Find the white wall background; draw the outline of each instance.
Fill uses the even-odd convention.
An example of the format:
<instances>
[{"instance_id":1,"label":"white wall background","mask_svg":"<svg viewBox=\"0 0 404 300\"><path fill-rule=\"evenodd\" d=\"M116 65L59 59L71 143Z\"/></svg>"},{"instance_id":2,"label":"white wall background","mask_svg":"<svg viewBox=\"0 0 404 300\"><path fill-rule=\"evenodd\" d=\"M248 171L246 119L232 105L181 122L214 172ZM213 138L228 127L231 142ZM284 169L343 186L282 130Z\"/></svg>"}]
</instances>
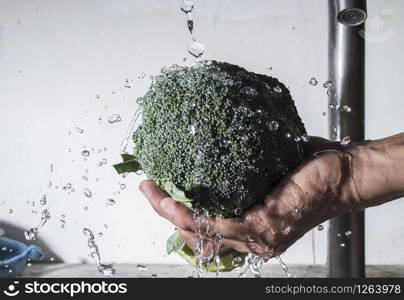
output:
<instances>
[{"instance_id":1,"label":"white wall background","mask_svg":"<svg viewBox=\"0 0 404 300\"><path fill-rule=\"evenodd\" d=\"M81 228L88 227L96 234L102 231L103 237L96 237L104 262L182 263L176 256L165 257L165 239L172 231L172 226L156 215L136 187L143 177L132 174L123 179L114 172L112 164L119 161L120 144L136 107L135 99L147 90L149 78L140 78L141 73L156 74L162 66L175 63L192 65L193 61L186 50L191 38L186 28L185 15L179 10L180 0L0 0L0 220L25 229L38 224L41 210L47 206L53 218L40 230L40 237L59 257L68 262L88 261L86 240ZM195 27L198 38L206 47L204 58L222 60L241 65L250 70L275 76L288 85L310 134L326 136L326 118L321 114L327 107L326 91L321 85L327 78L327 1L321 0L198 0L194 9ZM404 59L402 55L404 44L404 1L369 0L369 13L367 53L367 86L366 129L368 138L384 137L404 130L404 103L402 98ZM370 264L401 264L404 259L404 202L399 201L367 210L366 257ZM326 230L316 231L304 237L288 250L284 257L288 263L313 263L312 240L315 235L316 263L324 263L326 258ZM122 122L110 124L106 120L114 113L121 114ZM87 161L83 161L81 153L84 148L92 152ZM90 188L94 196L87 200L81 191ZM316 77L320 85L313 87L307 83L311 77ZM49 201L46 206L40 205L39 200L44 193ZM116 206L106 207L107 198L116 199ZM59 219L64 213L67 226L61 228ZM133 80L131 89L123 86L125 79ZM74 192L61 189L70 182ZM96 164L104 158L109 162L100 167ZM81 134L75 130L76 125L85 131ZM119 183L126 183L126 189L120 190Z\"/></svg>"}]
</instances>

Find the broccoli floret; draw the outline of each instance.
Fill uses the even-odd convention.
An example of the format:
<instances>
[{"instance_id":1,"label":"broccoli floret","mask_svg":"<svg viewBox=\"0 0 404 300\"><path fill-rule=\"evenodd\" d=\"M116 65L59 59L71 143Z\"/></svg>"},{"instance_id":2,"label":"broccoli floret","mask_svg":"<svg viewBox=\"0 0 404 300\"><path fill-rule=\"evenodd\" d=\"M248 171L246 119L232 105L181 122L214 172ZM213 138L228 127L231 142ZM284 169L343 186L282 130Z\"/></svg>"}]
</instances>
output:
<instances>
[{"instance_id":1,"label":"broccoli floret","mask_svg":"<svg viewBox=\"0 0 404 300\"><path fill-rule=\"evenodd\" d=\"M202 213L215 216L229 217L237 215L254 204L263 200L274 185L291 169L295 168L301 161L304 154L301 143L307 138L305 128L298 114L288 89L275 78L253 73L235 65L213 61L204 61L192 67L184 67L176 66L163 70L161 75L154 77L150 90L142 97L142 124L134 133L134 157L148 177L164 188L168 182L185 193L186 198L191 199L192 208Z\"/></svg>"}]
</instances>

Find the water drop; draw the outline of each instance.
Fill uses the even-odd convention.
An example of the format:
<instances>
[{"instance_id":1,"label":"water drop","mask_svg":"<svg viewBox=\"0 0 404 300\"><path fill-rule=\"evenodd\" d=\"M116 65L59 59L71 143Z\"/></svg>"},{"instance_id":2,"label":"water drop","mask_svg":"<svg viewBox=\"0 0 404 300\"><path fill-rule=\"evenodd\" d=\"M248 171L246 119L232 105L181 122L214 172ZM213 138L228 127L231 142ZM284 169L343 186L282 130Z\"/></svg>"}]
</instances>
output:
<instances>
[{"instance_id":1,"label":"water drop","mask_svg":"<svg viewBox=\"0 0 404 300\"><path fill-rule=\"evenodd\" d=\"M326 112L323 112L322 115L325 116L326 116Z\"/></svg>"},{"instance_id":2,"label":"water drop","mask_svg":"<svg viewBox=\"0 0 404 300\"><path fill-rule=\"evenodd\" d=\"M188 50L189 53L196 58L197 58L203 55L204 51L204 45L201 43L194 41L189 45Z\"/></svg>"},{"instance_id":3,"label":"water drop","mask_svg":"<svg viewBox=\"0 0 404 300\"><path fill-rule=\"evenodd\" d=\"M234 212L235 215L238 216L242 214L242 209L239 207L235 209Z\"/></svg>"},{"instance_id":4,"label":"water drop","mask_svg":"<svg viewBox=\"0 0 404 300\"><path fill-rule=\"evenodd\" d=\"M340 142L340 143L342 146L346 146L350 144L351 141L349 136L345 136Z\"/></svg>"},{"instance_id":5,"label":"water drop","mask_svg":"<svg viewBox=\"0 0 404 300\"><path fill-rule=\"evenodd\" d=\"M352 111L351 107L346 105L343 105L342 107L342 111L349 113Z\"/></svg>"},{"instance_id":6,"label":"water drop","mask_svg":"<svg viewBox=\"0 0 404 300\"><path fill-rule=\"evenodd\" d=\"M323 85L324 88L329 88L331 86L332 82L329 80L328 80L324 82Z\"/></svg>"},{"instance_id":7,"label":"water drop","mask_svg":"<svg viewBox=\"0 0 404 300\"><path fill-rule=\"evenodd\" d=\"M324 230L324 226L320 224L320 225L317 226L317 229L320 231Z\"/></svg>"},{"instance_id":8,"label":"water drop","mask_svg":"<svg viewBox=\"0 0 404 300\"><path fill-rule=\"evenodd\" d=\"M157 278L157 274L153 274L151 275L153 278Z\"/></svg>"},{"instance_id":9,"label":"water drop","mask_svg":"<svg viewBox=\"0 0 404 300\"><path fill-rule=\"evenodd\" d=\"M329 87L327 90L327 95L330 96L335 96L336 94L336 89L332 87Z\"/></svg>"},{"instance_id":10,"label":"water drop","mask_svg":"<svg viewBox=\"0 0 404 300\"><path fill-rule=\"evenodd\" d=\"M312 77L309 82L310 85L315 86L319 83L318 82L316 78Z\"/></svg>"},{"instance_id":11,"label":"water drop","mask_svg":"<svg viewBox=\"0 0 404 300\"><path fill-rule=\"evenodd\" d=\"M185 0L183 0L183 1L180 8L181 10L182 11L187 14L192 12L194 5L192 2Z\"/></svg>"},{"instance_id":12,"label":"water drop","mask_svg":"<svg viewBox=\"0 0 404 300\"><path fill-rule=\"evenodd\" d=\"M132 86L132 85L129 79L126 79L124 82L124 87L127 88L131 88Z\"/></svg>"},{"instance_id":13,"label":"water drop","mask_svg":"<svg viewBox=\"0 0 404 300\"><path fill-rule=\"evenodd\" d=\"M98 235L98 237L103 237L103 233L101 232L99 232Z\"/></svg>"},{"instance_id":14,"label":"water drop","mask_svg":"<svg viewBox=\"0 0 404 300\"><path fill-rule=\"evenodd\" d=\"M89 157L90 153L88 150L83 150L81 153L83 157Z\"/></svg>"},{"instance_id":15,"label":"water drop","mask_svg":"<svg viewBox=\"0 0 404 300\"><path fill-rule=\"evenodd\" d=\"M82 134L84 131L82 128L77 127L75 128L78 133Z\"/></svg>"},{"instance_id":16,"label":"water drop","mask_svg":"<svg viewBox=\"0 0 404 300\"><path fill-rule=\"evenodd\" d=\"M123 183L120 184L120 189L123 190L126 188L126 185Z\"/></svg>"},{"instance_id":17,"label":"water drop","mask_svg":"<svg viewBox=\"0 0 404 300\"><path fill-rule=\"evenodd\" d=\"M345 247L345 243L340 243L340 247Z\"/></svg>"},{"instance_id":18,"label":"water drop","mask_svg":"<svg viewBox=\"0 0 404 300\"><path fill-rule=\"evenodd\" d=\"M122 121L121 120L121 116L118 114L113 114L108 120L109 123L112 124L118 122Z\"/></svg>"},{"instance_id":19,"label":"water drop","mask_svg":"<svg viewBox=\"0 0 404 300\"><path fill-rule=\"evenodd\" d=\"M137 266L137 270L142 271L148 270L147 269L147 267L143 265L139 264Z\"/></svg>"},{"instance_id":20,"label":"water drop","mask_svg":"<svg viewBox=\"0 0 404 300\"><path fill-rule=\"evenodd\" d=\"M24 236L26 240L35 240L38 235L38 228L36 227L34 227L24 232Z\"/></svg>"},{"instance_id":21,"label":"water drop","mask_svg":"<svg viewBox=\"0 0 404 300\"><path fill-rule=\"evenodd\" d=\"M191 135L195 135L196 131L196 125L195 124L191 124L190 126L189 124L189 132Z\"/></svg>"},{"instance_id":22,"label":"water drop","mask_svg":"<svg viewBox=\"0 0 404 300\"><path fill-rule=\"evenodd\" d=\"M106 206L113 206L117 203L116 202L114 199L110 198L108 199L107 200Z\"/></svg>"},{"instance_id":23,"label":"water drop","mask_svg":"<svg viewBox=\"0 0 404 300\"><path fill-rule=\"evenodd\" d=\"M301 140L306 143L310 142L310 137L306 134L305 134L301 136Z\"/></svg>"},{"instance_id":24,"label":"water drop","mask_svg":"<svg viewBox=\"0 0 404 300\"><path fill-rule=\"evenodd\" d=\"M40 199L40 204L42 205L46 205L47 201L47 199L46 195L43 195Z\"/></svg>"},{"instance_id":25,"label":"water drop","mask_svg":"<svg viewBox=\"0 0 404 300\"><path fill-rule=\"evenodd\" d=\"M345 236L349 237L350 235L351 237L352 231L346 231L345 234Z\"/></svg>"},{"instance_id":26,"label":"water drop","mask_svg":"<svg viewBox=\"0 0 404 300\"><path fill-rule=\"evenodd\" d=\"M275 88L274 86L274 92L275 92L279 94L283 93L282 92L282 88L280 86L276 86Z\"/></svg>"},{"instance_id":27,"label":"water drop","mask_svg":"<svg viewBox=\"0 0 404 300\"><path fill-rule=\"evenodd\" d=\"M90 189L86 188L83 190L84 195L88 198L91 198L92 197L92 193Z\"/></svg>"},{"instance_id":28,"label":"water drop","mask_svg":"<svg viewBox=\"0 0 404 300\"><path fill-rule=\"evenodd\" d=\"M96 99L100 99L100 95L96 94L95 97Z\"/></svg>"},{"instance_id":29,"label":"water drop","mask_svg":"<svg viewBox=\"0 0 404 300\"><path fill-rule=\"evenodd\" d=\"M8 214L12 214L13 213L13 209L10 208L8 212L10 213Z\"/></svg>"},{"instance_id":30,"label":"water drop","mask_svg":"<svg viewBox=\"0 0 404 300\"><path fill-rule=\"evenodd\" d=\"M258 93L255 88L249 87L244 87L240 89L240 93L245 94L250 96L254 96L258 95Z\"/></svg>"},{"instance_id":31,"label":"water drop","mask_svg":"<svg viewBox=\"0 0 404 300\"><path fill-rule=\"evenodd\" d=\"M274 131L278 130L279 126L279 124L276 120L272 120L269 124L269 126L268 126L270 131Z\"/></svg>"}]
</instances>

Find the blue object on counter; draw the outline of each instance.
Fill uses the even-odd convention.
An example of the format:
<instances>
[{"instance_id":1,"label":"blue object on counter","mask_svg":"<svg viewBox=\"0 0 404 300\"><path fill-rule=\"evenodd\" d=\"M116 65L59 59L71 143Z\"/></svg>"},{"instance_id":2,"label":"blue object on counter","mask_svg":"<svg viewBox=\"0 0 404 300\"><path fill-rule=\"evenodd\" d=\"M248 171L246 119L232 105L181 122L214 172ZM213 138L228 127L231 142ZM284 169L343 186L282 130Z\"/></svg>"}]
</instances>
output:
<instances>
[{"instance_id":1,"label":"blue object on counter","mask_svg":"<svg viewBox=\"0 0 404 300\"><path fill-rule=\"evenodd\" d=\"M43 259L44 257L43 253L35 246L26 246L24 243L9 239L10 238L0 237L0 277L11 277L19 275L23 270L28 260L31 261L38 261Z\"/></svg>"}]
</instances>

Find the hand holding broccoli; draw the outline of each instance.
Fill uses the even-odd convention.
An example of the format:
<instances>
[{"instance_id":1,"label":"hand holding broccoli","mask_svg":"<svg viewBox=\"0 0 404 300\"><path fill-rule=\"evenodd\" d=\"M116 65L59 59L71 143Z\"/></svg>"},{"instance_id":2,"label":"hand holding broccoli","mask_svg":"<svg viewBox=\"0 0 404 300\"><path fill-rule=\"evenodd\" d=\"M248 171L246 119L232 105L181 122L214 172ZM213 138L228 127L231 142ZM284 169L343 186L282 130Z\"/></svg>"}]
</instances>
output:
<instances>
[{"instance_id":1,"label":"hand holding broccoli","mask_svg":"<svg viewBox=\"0 0 404 300\"><path fill-rule=\"evenodd\" d=\"M266 196L264 202L257 204L238 217L225 219L216 217L207 218L199 227L207 249L211 249L208 243L216 244L215 235L219 232L223 237L218 255L224 256L234 251L245 253L253 253L269 258L280 254L313 227L336 215L352 209L356 198L349 167L350 156L344 152L328 151L320 155L310 158L289 174ZM158 214L165 218L178 227L181 237L192 250L197 240L197 224L194 219L192 210L173 199L152 181L148 180L141 183L140 188Z\"/></svg>"}]
</instances>

